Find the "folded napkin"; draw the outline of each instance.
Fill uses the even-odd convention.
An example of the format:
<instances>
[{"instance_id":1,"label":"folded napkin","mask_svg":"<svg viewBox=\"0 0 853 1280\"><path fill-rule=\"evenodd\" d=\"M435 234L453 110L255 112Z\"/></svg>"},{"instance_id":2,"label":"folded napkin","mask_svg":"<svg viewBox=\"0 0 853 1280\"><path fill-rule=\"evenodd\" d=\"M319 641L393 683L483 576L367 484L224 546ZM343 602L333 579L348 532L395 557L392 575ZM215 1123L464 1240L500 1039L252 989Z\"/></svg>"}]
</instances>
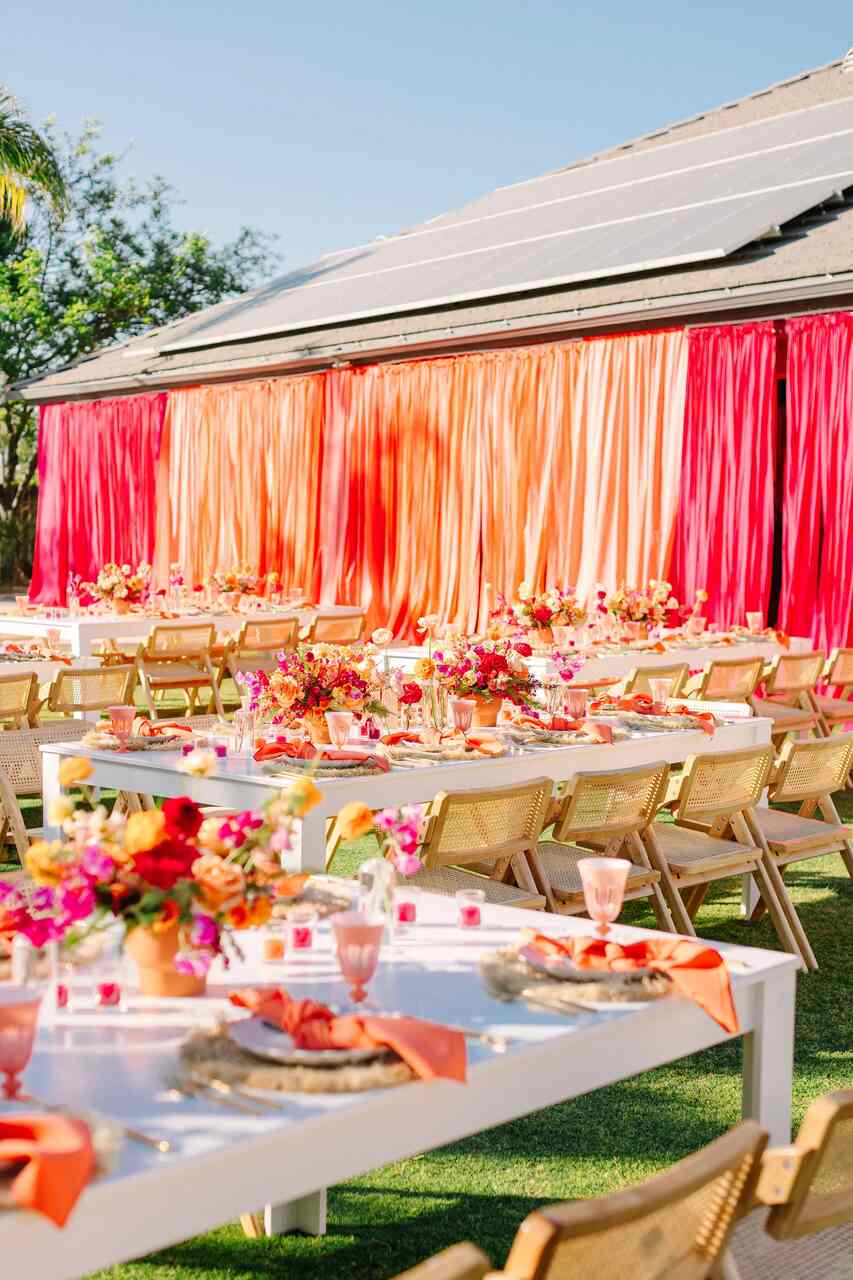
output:
<instances>
[{"instance_id":1,"label":"folded napkin","mask_svg":"<svg viewBox=\"0 0 853 1280\"><path fill-rule=\"evenodd\" d=\"M697 727L701 729L710 736L714 735L716 727L716 721L712 712L699 712L683 704L670 708L671 714L687 716L697 722Z\"/></svg>"},{"instance_id":2,"label":"folded napkin","mask_svg":"<svg viewBox=\"0 0 853 1280\"><path fill-rule=\"evenodd\" d=\"M570 691L575 690L588 690L600 688L606 688L620 683L620 677L602 677L585 681L573 680L566 682L566 686Z\"/></svg>"},{"instance_id":3,"label":"folded napkin","mask_svg":"<svg viewBox=\"0 0 853 1280\"><path fill-rule=\"evenodd\" d=\"M412 1018L352 1014L336 1016L326 1005L310 1000L294 1000L283 987L243 988L230 993L232 1003L277 1026L290 1035L296 1047L313 1050L370 1048L381 1047L392 1049L422 1079L446 1078L464 1083L466 1079L466 1048L464 1035L440 1025Z\"/></svg>"},{"instance_id":4,"label":"folded napkin","mask_svg":"<svg viewBox=\"0 0 853 1280\"><path fill-rule=\"evenodd\" d=\"M566 957L579 969L622 972L645 968L668 975L677 991L699 1005L728 1033L737 1033L739 1025L732 997L729 972L719 952L698 942L677 937L652 938L625 945L599 938L585 937L555 939L525 929L522 934L524 945L532 947L544 956Z\"/></svg>"},{"instance_id":5,"label":"folded napkin","mask_svg":"<svg viewBox=\"0 0 853 1280\"><path fill-rule=\"evenodd\" d=\"M131 729L132 735L140 737L181 736L191 739L194 731L189 726L170 722L152 722L146 717L135 717Z\"/></svg>"},{"instance_id":6,"label":"folded napkin","mask_svg":"<svg viewBox=\"0 0 853 1280\"><path fill-rule=\"evenodd\" d=\"M360 749L337 748L329 746L318 747L313 744L302 741L291 742L283 741L263 742L257 746L253 758L257 763L281 758L297 760L326 760L330 762L357 761L386 772L390 770L390 764L384 757L367 753Z\"/></svg>"},{"instance_id":7,"label":"folded napkin","mask_svg":"<svg viewBox=\"0 0 853 1280\"><path fill-rule=\"evenodd\" d=\"M81 1193L93 1175L95 1163L93 1150L88 1128L80 1122L62 1115L23 1115L0 1118L0 1168L7 1162L24 1164L11 1183L12 1196L19 1207L44 1214L60 1228L65 1224Z\"/></svg>"}]
</instances>

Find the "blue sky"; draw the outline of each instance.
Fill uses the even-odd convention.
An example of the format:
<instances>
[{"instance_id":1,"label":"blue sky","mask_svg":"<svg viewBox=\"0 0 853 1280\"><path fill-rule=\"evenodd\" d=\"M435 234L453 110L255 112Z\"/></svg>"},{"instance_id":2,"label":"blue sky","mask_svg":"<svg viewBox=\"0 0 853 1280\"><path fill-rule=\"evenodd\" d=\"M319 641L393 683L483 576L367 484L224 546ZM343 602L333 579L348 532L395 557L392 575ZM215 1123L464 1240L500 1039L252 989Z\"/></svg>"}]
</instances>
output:
<instances>
[{"instance_id":1,"label":"blue sky","mask_svg":"<svg viewBox=\"0 0 853 1280\"><path fill-rule=\"evenodd\" d=\"M187 202L180 219L221 241L245 223L278 233L284 265L296 266L323 252L399 230L504 184L518 181L842 55L853 42L853 11L848 0L711 3L611 0L596 4L462 0L413 4L241 0L237 2L88 0L4 0L1 75L38 121L51 114L72 131L92 115L104 122L106 143L119 149L134 142L126 168L141 178L159 171L177 186Z\"/></svg>"}]
</instances>

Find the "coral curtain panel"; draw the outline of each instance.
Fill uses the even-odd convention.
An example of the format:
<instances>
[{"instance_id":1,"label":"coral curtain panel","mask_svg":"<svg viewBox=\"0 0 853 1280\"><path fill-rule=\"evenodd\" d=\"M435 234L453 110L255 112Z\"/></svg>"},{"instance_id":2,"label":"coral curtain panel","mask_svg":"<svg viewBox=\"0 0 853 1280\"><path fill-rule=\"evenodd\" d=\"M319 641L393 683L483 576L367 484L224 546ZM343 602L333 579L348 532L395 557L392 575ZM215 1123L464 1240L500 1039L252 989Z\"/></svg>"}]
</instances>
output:
<instances>
[{"instance_id":1,"label":"coral curtain panel","mask_svg":"<svg viewBox=\"0 0 853 1280\"><path fill-rule=\"evenodd\" d=\"M155 541L155 480L167 396L162 393L95 401L54 404L41 408L38 450L39 498L31 598L42 603L64 603L69 572L91 580L104 563L152 561Z\"/></svg>"},{"instance_id":2,"label":"coral curtain panel","mask_svg":"<svg viewBox=\"0 0 853 1280\"><path fill-rule=\"evenodd\" d=\"M774 475L776 440L776 331L772 322L702 328L690 332L680 501L675 531L672 578L676 596L689 602L698 588L708 590L707 616L723 624L744 624L746 610L767 610L771 582L774 509Z\"/></svg>"},{"instance_id":3,"label":"coral curtain panel","mask_svg":"<svg viewBox=\"0 0 853 1280\"><path fill-rule=\"evenodd\" d=\"M194 388L170 392L159 464L155 580L162 586L167 582L169 563L178 562L192 582L201 582L214 571L247 564L259 572L277 571L286 585L300 586L313 599L319 587L318 544L319 479L323 469L324 386L322 374Z\"/></svg>"},{"instance_id":4,"label":"coral curtain panel","mask_svg":"<svg viewBox=\"0 0 853 1280\"><path fill-rule=\"evenodd\" d=\"M853 317L848 312L794 318L787 322L787 445L785 463L783 523L783 568L780 616L787 631L812 636L820 649L853 643Z\"/></svg>"}]
</instances>

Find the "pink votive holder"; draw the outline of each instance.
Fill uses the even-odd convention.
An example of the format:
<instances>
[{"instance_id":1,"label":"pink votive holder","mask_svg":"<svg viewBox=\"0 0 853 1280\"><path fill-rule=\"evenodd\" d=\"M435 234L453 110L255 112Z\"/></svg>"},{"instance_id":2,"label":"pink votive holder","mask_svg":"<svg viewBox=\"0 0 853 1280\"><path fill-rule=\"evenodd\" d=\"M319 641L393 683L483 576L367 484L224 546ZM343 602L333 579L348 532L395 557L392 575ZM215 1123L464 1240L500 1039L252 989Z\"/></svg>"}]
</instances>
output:
<instances>
[{"instance_id":1,"label":"pink votive holder","mask_svg":"<svg viewBox=\"0 0 853 1280\"><path fill-rule=\"evenodd\" d=\"M455 895L458 913L458 923L461 928L475 928L480 927L482 920L482 907L485 900L485 891L478 889L457 890Z\"/></svg>"},{"instance_id":2,"label":"pink votive holder","mask_svg":"<svg viewBox=\"0 0 853 1280\"><path fill-rule=\"evenodd\" d=\"M189 742L185 742L181 744L181 752L182 756L187 756L193 752L196 748L195 743L191 741Z\"/></svg>"},{"instance_id":3,"label":"pink votive holder","mask_svg":"<svg viewBox=\"0 0 853 1280\"><path fill-rule=\"evenodd\" d=\"M94 994L94 1004L100 1008L110 1008L120 1006L122 997L121 987L119 982L105 981L95 983Z\"/></svg>"},{"instance_id":4,"label":"pink votive holder","mask_svg":"<svg viewBox=\"0 0 853 1280\"><path fill-rule=\"evenodd\" d=\"M294 908L288 917L288 937L287 941L288 949L292 951L302 951L311 950L313 947L317 913L314 909L307 907L303 908Z\"/></svg>"},{"instance_id":5,"label":"pink votive holder","mask_svg":"<svg viewBox=\"0 0 853 1280\"><path fill-rule=\"evenodd\" d=\"M448 708L453 726L459 731L464 733L471 729L475 704L475 700L454 697L448 699Z\"/></svg>"}]
</instances>

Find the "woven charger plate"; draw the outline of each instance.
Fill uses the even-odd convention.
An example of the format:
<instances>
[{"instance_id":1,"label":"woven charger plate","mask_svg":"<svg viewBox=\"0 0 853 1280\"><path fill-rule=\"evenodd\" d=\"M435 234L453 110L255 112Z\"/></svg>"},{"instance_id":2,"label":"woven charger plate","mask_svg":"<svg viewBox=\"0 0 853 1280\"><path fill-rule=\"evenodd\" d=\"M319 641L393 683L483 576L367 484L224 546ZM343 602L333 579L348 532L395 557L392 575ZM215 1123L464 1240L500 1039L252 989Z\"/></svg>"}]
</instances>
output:
<instances>
[{"instance_id":1,"label":"woven charger plate","mask_svg":"<svg viewBox=\"0 0 853 1280\"><path fill-rule=\"evenodd\" d=\"M297 778L313 771L315 763L313 760L306 760L303 765L295 761L289 762L287 766L275 764L267 764L263 765L263 771L272 776L287 778ZM323 778L369 776L376 776L384 771L376 766L369 766L356 764L345 768L324 767L321 774L316 775Z\"/></svg>"},{"instance_id":2,"label":"woven charger plate","mask_svg":"<svg viewBox=\"0 0 853 1280\"><path fill-rule=\"evenodd\" d=\"M266 1091L310 1093L352 1093L402 1085L415 1079L414 1074L406 1064L390 1052L374 1062L336 1067L281 1066L264 1061L241 1049L223 1033L196 1032L180 1048L181 1061L194 1076L212 1081L216 1080Z\"/></svg>"},{"instance_id":3,"label":"woven charger plate","mask_svg":"<svg viewBox=\"0 0 853 1280\"><path fill-rule=\"evenodd\" d=\"M480 974L491 995L503 1000L527 997L549 1005L559 1012L586 1002L619 1004L654 1000L669 995L672 989L670 979L662 974L639 975L634 973L626 973L618 976L608 973L606 980L572 981L549 977L527 964L514 949L502 949L482 956L479 961Z\"/></svg>"}]
</instances>

